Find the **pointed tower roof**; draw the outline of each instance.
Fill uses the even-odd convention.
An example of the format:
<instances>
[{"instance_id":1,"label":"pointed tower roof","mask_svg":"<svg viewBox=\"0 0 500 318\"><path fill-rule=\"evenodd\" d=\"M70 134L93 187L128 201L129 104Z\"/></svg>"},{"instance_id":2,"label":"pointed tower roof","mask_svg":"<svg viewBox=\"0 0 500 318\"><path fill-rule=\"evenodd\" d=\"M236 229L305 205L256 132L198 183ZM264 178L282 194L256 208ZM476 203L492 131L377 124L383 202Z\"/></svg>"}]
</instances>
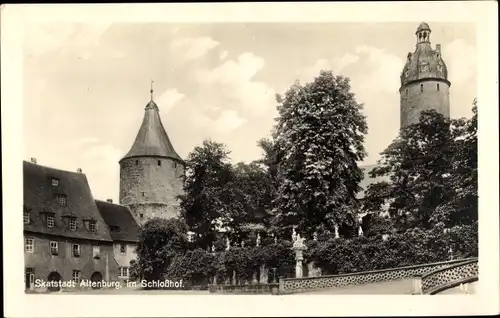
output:
<instances>
[{"instance_id":1,"label":"pointed tower roof","mask_svg":"<svg viewBox=\"0 0 500 318\"><path fill-rule=\"evenodd\" d=\"M151 87L151 99L145 108L145 112L141 126L134 142L130 150L120 161L127 158L150 156L171 158L172 159L182 161L181 157L176 152L171 142L161 121L158 107L153 100L153 90Z\"/></svg>"}]
</instances>

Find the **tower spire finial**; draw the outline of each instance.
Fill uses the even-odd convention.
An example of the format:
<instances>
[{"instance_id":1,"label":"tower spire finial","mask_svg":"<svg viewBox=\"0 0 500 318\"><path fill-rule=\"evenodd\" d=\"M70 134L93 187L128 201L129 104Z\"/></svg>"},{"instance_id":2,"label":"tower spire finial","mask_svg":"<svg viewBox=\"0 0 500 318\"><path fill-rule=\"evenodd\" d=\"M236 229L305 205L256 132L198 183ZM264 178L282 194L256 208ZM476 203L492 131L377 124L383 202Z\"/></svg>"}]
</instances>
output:
<instances>
[{"instance_id":1,"label":"tower spire finial","mask_svg":"<svg viewBox=\"0 0 500 318\"><path fill-rule=\"evenodd\" d=\"M155 81L151 80L151 86L150 91L151 97L151 101L153 101L153 91L154 93L153 86L154 82Z\"/></svg>"}]
</instances>

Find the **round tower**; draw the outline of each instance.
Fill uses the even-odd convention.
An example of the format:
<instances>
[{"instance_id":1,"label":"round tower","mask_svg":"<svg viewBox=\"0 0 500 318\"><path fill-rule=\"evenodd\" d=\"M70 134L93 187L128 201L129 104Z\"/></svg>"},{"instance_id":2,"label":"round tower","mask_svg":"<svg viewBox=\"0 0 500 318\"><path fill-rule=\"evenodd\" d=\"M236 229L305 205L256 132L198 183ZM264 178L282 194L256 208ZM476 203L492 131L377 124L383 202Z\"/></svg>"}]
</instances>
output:
<instances>
[{"instance_id":1,"label":"round tower","mask_svg":"<svg viewBox=\"0 0 500 318\"><path fill-rule=\"evenodd\" d=\"M152 97L153 92L151 88L151 99L145 108L145 112L141 126L134 142L129 152L119 161L120 167L120 187L119 200L121 204L129 207L140 224L153 217L172 218L179 216L179 205L177 196L182 194L185 169L184 162L176 152L163 126L159 113L159 109Z\"/></svg>"},{"instance_id":2,"label":"round tower","mask_svg":"<svg viewBox=\"0 0 500 318\"><path fill-rule=\"evenodd\" d=\"M418 122L421 111L433 109L445 116L450 117L450 112L449 91L451 84L448 80L447 68L442 57L441 50L441 45L437 43L435 51L431 48L430 38L431 30L427 23L422 22L416 31L417 45L414 53L408 53L406 63L401 74L400 101L400 123L401 127Z\"/></svg>"}]
</instances>

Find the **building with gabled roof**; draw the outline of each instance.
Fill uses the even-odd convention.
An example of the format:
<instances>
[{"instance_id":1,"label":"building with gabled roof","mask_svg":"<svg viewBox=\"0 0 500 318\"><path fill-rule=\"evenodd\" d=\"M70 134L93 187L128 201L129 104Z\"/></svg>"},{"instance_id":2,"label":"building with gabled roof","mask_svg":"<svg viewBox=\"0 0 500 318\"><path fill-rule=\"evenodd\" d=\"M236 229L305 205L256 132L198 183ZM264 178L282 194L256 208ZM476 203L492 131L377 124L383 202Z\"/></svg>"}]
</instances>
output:
<instances>
[{"instance_id":1,"label":"building with gabled roof","mask_svg":"<svg viewBox=\"0 0 500 318\"><path fill-rule=\"evenodd\" d=\"M110 235L113 240L113 246L114 258L118 265L119 273L119 280L128 281L129 277L129 272L130 262L136 259L136 249L140 233L140 227L133 216L131 211L127 207L113 203L112 200L104 201L96 200L95 202L99 211L110 231Z\"/></svg>"},{"instance_id":2,"label":"building with gabled roof","mask_svg":"<svg viewBox=\"0 0 500 318\"><path fill-rule=\"evenodd\" d=\"M174 218L179 216L179 207L178 196L182 194L185 171L185 164L175 150L162 123L159 112L159 108L153 100L153 91L151 88L151 99L146 106L142 122L135 140L129 152L119 161L120 167L120 188L119 203L129 208L137 221L141 224L153 217L168 218Z\"/></svg>"},{"instance_id":3,"label":"building with gabled roof","mask_svg":"<svg viewBox=\"0 0 500 318\"><path fill-rule=\"evenodd\" d=\"M118 265L114 259L113 248L113 241L108 227L101 215L93 198L86 176L81 172L71 172L38 165L34 162L23 161L23 178L24 200L23 213L25 252L25 277L27 290L52 290L82 288L79 284L83 281L90 281L99 282L116 280L118 276ZM52 283L47 285L43 282L74 282L74 286L63 286Z\"/></svg>"}]
</instances>

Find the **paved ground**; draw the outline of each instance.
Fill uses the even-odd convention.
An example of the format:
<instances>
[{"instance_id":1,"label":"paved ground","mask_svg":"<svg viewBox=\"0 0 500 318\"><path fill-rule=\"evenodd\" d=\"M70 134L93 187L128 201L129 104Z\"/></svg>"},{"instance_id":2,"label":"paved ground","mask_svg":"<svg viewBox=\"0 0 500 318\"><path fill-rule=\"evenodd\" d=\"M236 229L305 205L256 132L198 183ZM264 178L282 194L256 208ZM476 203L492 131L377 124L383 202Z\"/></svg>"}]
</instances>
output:
<instances>
[{"instance_id":1,"label":"paved ground","mask_svg":"<svg viewBox=\"0 0 500 318\"><path fill-rule=\"evenodd\" d=\"M461 290L460 286L458 286L456 287L442 291L443 292L438 293L438 295L443 295L460 294L464 294L466 293L462 290ZM475 294L475 291L477 286L477 282L474 282L467 284L467 292L471 294Z\"/></svg>"},{"instance_id":2,"label":"paved ground","mask_svg":"<svg viewBox=\"0 0 500 318\"><path fill-rule=\"evenodd\" d=\"M329 294L356 295L375 295L379 294L384 295L411 295L413 291L413 280L409 279L410 280L401 280L397 281L385 282L366 284L356 286L352 286L341 288L332 288L324 289L302 293L300 294L318 294L322 295Z\"/></svg>"}]
</instances>

